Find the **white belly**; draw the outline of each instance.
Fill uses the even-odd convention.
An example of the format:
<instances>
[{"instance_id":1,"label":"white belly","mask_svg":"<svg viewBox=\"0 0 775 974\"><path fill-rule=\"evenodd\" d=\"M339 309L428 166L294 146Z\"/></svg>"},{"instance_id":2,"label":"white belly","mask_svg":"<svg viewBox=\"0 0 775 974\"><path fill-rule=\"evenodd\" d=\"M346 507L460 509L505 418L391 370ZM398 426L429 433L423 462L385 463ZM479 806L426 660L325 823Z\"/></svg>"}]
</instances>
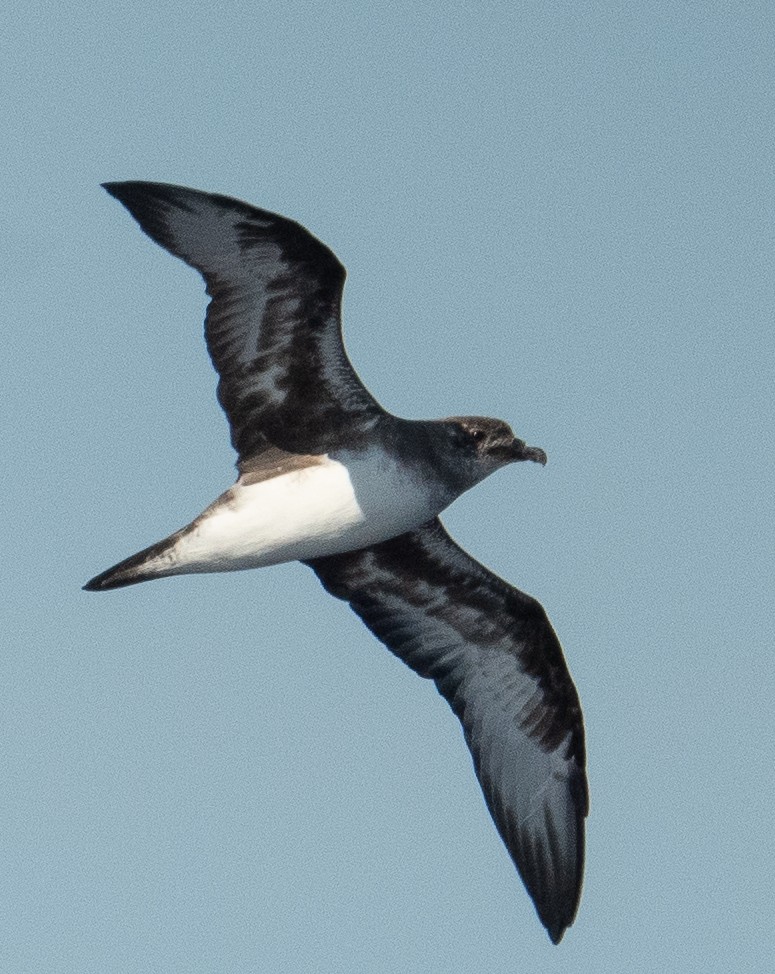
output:
<instances>
[{"instance_id":1,"label":"white belly","mask_svg":"<svg viewBox=\"0 0 775 974\"><path fill-rule=\"evenodd\" d=\"M345 458L345 463L326 458L319 464L246 486L238 481L183 532L175 545L159 556L155 568L162 574L230 571L334 554L370 545L415 528L437 514L440 508L423 485L382 455L359 455Z\"/></svg>"}]
</instances>

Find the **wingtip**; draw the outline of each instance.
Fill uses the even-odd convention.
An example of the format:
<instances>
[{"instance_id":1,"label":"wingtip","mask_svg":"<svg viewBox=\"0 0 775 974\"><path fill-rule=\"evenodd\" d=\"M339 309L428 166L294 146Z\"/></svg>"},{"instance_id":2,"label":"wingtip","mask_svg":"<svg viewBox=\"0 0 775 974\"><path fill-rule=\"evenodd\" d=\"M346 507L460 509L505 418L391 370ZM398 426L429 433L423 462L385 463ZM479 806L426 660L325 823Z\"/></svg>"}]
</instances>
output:
<instances>
[{"instance_id":1,"label":"wingtip","mask_svg":"<svg viewBox=\"0 0 775 974\"><path fill-rule=\"evenodd\" d=\"M551 941L555 946L561 942L566 932L573 924L576 918L581 899L581 886L579 886L571 897L550 905L545 903L540 905L534 901L539 918L544 926Z\"/></svg>"},{"instance_id":2,"label":"wingtip","mask_svg":"<svg viewBox=\"0 0 775 974\"><path fill-rule=\"evenodd\" d=\"M138 180L124 180L122 181L108 181L100 184L102 188L112 196L122 202L139 194L145 195L168 196L172 192L180 188L166 183Z\"/></svg>"},{"instance_id":3,"label":"wingtip","mask_svg":"<svg viewBox=\"0 0 775 974\"><path fill-rule=\"evenodd\" d=\"M552 944L557 945L561 942L567 929L567 925L561 924L563 925L549 926L546 928L547 932Z\"/></svg>"},{"instance_id":4,"label":"wingtip","mask_svg":"<svg viewBox=\"0 0 775 974\"><path fill-rule=\"evenodd\" d=\"M121 188L128 185L128 181L108 181L100 184L103 189L112 196L116 197L119 195Z\"/></svg>"},{"instance_id":5,"label":"wingtip","mask_svg":"<svg viewBox=\"0 0 775 974\"><path fill-rule=\"evenodd\" d=\"M534 905L540 921L544 927L552 944L557 945L561 942L566 932L572 925L576 917L578 901L571 913L557 904L554 909L540 906L534 901Z\"/></svg>"},{"instance_id":6,"label":"wingtip","mask_svg":"<svg viewBox=\"0 0 775 974\"><path fill-rule=\"evenodd\" d=\"M110 196L114 198L123 205L131 210L131 204L133 200L137 199L138 191L142 189L143 183L136 181L112 181L102 183L101 186Z\"/></svg>"},{"instance_id":7,"label":"wingtip","mask_svg":"<svg viewBox=\"0 0 775 974\"><path fill-rule=\"evenodd\" d=\"M539 919L544 926L551 941L554 945L558 945L562 940L566 932L575 922L580 904L581 894L581 885L580 880L578 885L568 896L555 898L553 902L534 902Z\"/></svg>"}]
</instances>

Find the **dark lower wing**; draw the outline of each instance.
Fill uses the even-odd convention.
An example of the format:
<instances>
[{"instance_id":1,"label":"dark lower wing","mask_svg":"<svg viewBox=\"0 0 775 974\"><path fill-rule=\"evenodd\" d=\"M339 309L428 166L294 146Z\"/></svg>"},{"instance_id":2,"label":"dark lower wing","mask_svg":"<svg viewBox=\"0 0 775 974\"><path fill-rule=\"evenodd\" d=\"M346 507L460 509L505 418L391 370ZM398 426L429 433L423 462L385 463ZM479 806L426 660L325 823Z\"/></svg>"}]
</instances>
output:
<instances>
[{"instance_id":1,"label":"dark lower wing","mask_svg":"<svg viewBox=\"0 0 775 974\"><path fill-rule=\"evenodd\" d=\"M360 430L369 428L383 411L360 382L347 357L341 337L340 308L346 270L331 251L298 223L230 198L166 184L133 181L105 184L105 189L121 202L153 240L203 274L211 300L206 314L205 333L209 352L220 377L217 395L231 426L232 442L243 462L271 444L294 453L322 454L344 443L352 444Z\"/></svg>"},{"instance_id":2,"label":"dark lower wing","mask_svg":"<svg viewBox=\"0 0 775 974\"><path fill-rule=\"evenodd\" d=\"M420 529L366 549L308 562L331 594L348 602L373 633L417 673L433 680L460 720L489 811L552 940L557 943L576 915L581 891L584 855L584 821L588 808L583 722L579 700L556 636L540 604L492 574L458 547L436 520Z\"/></svg>"}]
</instances>

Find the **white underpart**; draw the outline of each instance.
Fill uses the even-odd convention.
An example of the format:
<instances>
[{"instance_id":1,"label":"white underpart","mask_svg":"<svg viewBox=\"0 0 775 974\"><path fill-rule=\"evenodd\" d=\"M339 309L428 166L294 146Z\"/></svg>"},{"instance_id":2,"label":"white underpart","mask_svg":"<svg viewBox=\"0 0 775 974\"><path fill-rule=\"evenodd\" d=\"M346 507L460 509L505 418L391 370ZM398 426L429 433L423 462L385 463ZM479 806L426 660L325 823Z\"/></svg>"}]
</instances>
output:
<instances>
[{"instance_id":1,"label":"white underpart","mask_svg":"<svg viewBox=\"0 0 775 974\"><path fill-rule=\"evenodd\" d=\"M334 554L374 544L418 527L439 512L441 505L416 477L411 477L381 452L343 456L343 462L324 457L319 464L246 486L239 481L198 517L173 547L144 564L144 569L160 574L233 571Z\"/></svg>"}]
</instances>

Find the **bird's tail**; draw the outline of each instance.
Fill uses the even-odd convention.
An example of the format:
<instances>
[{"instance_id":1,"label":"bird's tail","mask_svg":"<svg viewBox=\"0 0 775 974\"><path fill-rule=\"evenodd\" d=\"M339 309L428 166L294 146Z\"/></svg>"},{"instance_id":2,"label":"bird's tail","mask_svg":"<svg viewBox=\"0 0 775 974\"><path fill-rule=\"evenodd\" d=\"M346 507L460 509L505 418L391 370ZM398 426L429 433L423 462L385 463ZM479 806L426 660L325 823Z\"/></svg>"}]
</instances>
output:
<instances>
[{"instance_id":1,"label":"bird's tail","mask_svg":"<svg viewBox=\"0 0 775 974\"><path fill-rule=\"evenodd\" d=\"M184 531L179 531L163 540L146 548L94 577L82 587L87 591L103 591L131 585L176 573L175 560L171 556L172 550Z\"/></svg>"}]
</instances>

